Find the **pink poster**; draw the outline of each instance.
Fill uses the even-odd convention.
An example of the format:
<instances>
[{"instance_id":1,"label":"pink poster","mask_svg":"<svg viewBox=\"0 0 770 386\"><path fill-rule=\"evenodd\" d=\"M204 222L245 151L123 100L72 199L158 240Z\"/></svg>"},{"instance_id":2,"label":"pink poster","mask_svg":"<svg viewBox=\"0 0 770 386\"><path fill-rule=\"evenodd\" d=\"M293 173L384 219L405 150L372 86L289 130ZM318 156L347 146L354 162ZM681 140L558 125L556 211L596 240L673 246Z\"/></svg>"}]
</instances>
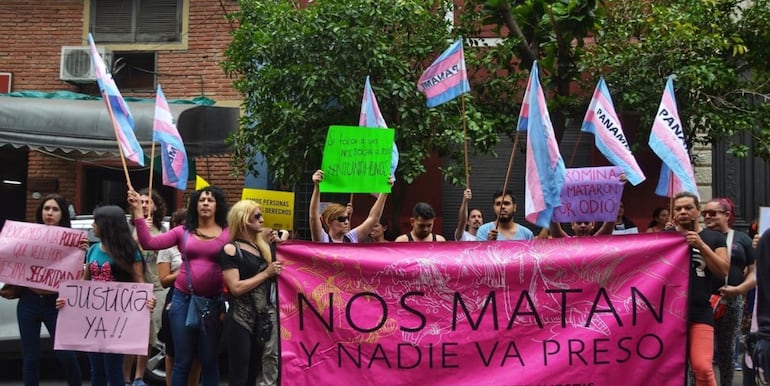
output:
<instances>
[{"instance_id":1,"label":"pink poster","mask_svg":"<svg viewBox=\"0 0 770 386\"><path fill-rule=\"evenodd\" d=\"M519 242L347 244L289 243L278 247L278 256L285 268L279 280L282 377L287 384L350 385L594 385L682 385L684 381L689 252L681 234L654 234Z\"/></svg>"},{"instance_id":2,"label":"pink poster","mask_svg":"<svg viewBox=\"0 0 770 386\"><path fill-rule=\"evenodd\" d=\"M66 299L66 303L59 311L57 321L54 348L87 352L118 353L141 355L147 355L149 340L149 327L151 312L146 306L146 301L153 296L153 285L148 283L137 283L90 281L64 281L59 289L59 297Z\"/></svg>"},{"instance_id":3,"label":"pink poster","mask_svg":"<svg viewBox=\"0 0 770 386\"><path fill-rule=\"evenodd\" d=\"M82 277L85 252L80 248L81 242L86 236L85 231L61 227L30 223L7 220L0 233L0 282L8 283L45 290L56 291L63 280L76 280Z\"/></svg>"}]
</instances>

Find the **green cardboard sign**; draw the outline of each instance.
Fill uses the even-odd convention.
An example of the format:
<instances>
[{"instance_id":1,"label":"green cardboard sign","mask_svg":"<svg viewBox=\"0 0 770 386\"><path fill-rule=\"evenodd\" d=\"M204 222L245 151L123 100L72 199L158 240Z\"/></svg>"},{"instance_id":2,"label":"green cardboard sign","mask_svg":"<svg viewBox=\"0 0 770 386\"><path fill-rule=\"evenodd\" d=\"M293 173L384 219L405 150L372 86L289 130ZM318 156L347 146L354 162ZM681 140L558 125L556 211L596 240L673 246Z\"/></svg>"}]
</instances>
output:
<instances>
[{"instance_id":1,"label":"green cardboard sign","mask_svg":"<svg viewBox=\"0 0 770 386\"><path fill-rule=\"evenodd\" d=\"M394 133L393 129L379 128L370 128L355 126L330 126L328 132L324 148L321 168L324 172L324 178L319 187L321 192L366 193L390 193L389 179Z\"/></svg>"}]
</instances>

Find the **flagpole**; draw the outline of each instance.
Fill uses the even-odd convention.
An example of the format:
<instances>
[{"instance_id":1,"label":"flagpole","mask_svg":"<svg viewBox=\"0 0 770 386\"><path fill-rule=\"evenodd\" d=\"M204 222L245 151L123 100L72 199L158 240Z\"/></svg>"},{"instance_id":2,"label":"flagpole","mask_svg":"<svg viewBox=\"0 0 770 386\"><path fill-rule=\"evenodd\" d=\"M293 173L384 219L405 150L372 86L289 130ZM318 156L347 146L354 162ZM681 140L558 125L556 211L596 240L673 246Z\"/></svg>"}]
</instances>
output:
<instances>
[{"instance_id":1,"label":"flagpole","mask_svg":"<svg viewBox=\"0 0 770 386\"><path fill-rule=\"evenodd\" d=\"M465 173L466 189L470 189L469 159L468 149L467 128L466 122L465 103L464 92L461 96L461 102L463 134L464 150L464 161Z\"/></svg>"},{"instance_id":2,"label":"flagpole","mask_svg":"<svg viewBox=\"0 0 770 386\"><path fill-rule=\"evenodd\" d=\"M670 170L669 181L668 185L669 206L669 215L670 219L674 219L674 213L673 209L674 205L674 191L673 193L674 187L674 175L673 170Z\"/></svg>"},{"instance_id":3,"label":"flagpole","mask_svg":"<svg viewBox=\"0 0 770 386\"><path fill-rule=\"evenodd\" d=\"M151 148L151 152L150 165L149 174L148 193L148 197L151 202L152 202L154 208L155 203L152 200L153 179L154 173L154 163L155 145L155 141L153 137ZM152 216L151 212L148 216Z\"/></svg>"},{"instance_id":4,"label":"flagpole","mask_svg":"<svg viewBox=\"0 0 770 386\"><path fill-rule=\"evenodd\" d=\"M127 167L127 165L121 143L118 139L118 130L116 122L109 98L105 95L104 90L100 90L102 97L105 102L107 106L107 110L112 122L115 133L116 139L123 168L129 190L134 190L131 182Z\"/></svg>"},{"instance_id":5,"label":"flagpole","mask_svg":"<svg viewBox=\"0 0 770 386\"><path fill-rule=\"evenodd\" d=\"M571 155L569 163L569 164L566 166L571 168L573 165L574 159L576 155L578 147L582 137L582 130L579 130L579 134L573 149L573 151Z\"/></svg>"},{"instance_id":6,"label":"flagpole","mask_svg":"<svg viewBox=\"0 0 770 386\"><path fill-rule=\"evenodd\" d=\"M507 192L508 183L511 172L512 167L515 154L518 143L520 131L516 131L516 133L509 160L502 190L502 195L501 199L504 199L505 195L510 192ZM499 216L495 221L495 229L497 229L499 221Z\"/></svg>"}]
</instances>

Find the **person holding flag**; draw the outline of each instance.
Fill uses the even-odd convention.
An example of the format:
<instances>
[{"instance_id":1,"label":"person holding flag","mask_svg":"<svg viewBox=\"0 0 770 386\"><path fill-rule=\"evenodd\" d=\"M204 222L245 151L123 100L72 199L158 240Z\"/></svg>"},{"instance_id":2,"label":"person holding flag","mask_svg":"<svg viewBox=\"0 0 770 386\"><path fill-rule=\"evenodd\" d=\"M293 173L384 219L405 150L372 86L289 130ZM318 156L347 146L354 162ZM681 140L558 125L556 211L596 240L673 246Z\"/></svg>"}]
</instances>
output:
<instances>
[{"instance_id":1,"label":"person holding flag","mask_svg":"<svg viewBox=\"0 0 770 386\"><path fill-rule=\"evenodd\" d=\"M424 72L419 79L417 85L420 92L424 93L427 99L426 103L429 108L438 106L462 95L461 102L464 154L466 189L470 189L469 156L468 151L467 128L465 117L465 111L464 94L471 92L465 63L462 38L458 38L455 42L434 61Z\"/></svg>"}]
</instances>

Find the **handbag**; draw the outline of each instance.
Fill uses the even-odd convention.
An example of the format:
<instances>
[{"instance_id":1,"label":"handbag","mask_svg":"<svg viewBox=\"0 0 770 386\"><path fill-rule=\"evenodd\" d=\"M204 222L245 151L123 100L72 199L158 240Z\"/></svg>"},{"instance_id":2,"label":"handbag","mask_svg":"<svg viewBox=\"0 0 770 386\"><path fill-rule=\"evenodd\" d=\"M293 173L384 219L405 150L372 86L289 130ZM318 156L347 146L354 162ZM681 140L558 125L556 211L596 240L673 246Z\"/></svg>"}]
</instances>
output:
<instances>
[{"instance_id":1,"label":"handbag","mask_svg":"<svg viewBox=\"0 0 770 386\"><path fill-rule=\"evenodd\" d=\"M710 305L713 311L715 321L716 320L720 319L725 315L727 308L727 299L718 294L712 294L710 298Z\"/></svg>"},{"instance_id":2,"label":"handbag","mask_svg":"<svg viewBox=\"0 0 770 386\"><path fill-rule=\"evenodd\" d=\"M182 257L186 267L186 274L189 293L190 298L185 321L185 326L189 328L199 328L204 327L216 319L218 319L221 301L219 299L200 296L195 295L193 289L191 279L191 266L185 252ZM183 238L183 250L185 246L190 231L185 230Z\"/></svg>"},{"instance_id":3,"label":"handbag","mask_svg":"<svg viewBox=\"0 0 770 386\"><path fill-rule=\"evenodd\" d=\"M710 298L710 305L712 309L715 320L721 319L727 312L727 298L724 297L718 294L712 294ZM731 263L731 247L734 235L734 231L732 229L728 231L727 241L728 263L728 268ZM728 285L729 273L729 267L728 269L728 273L725 278L725 285Z\"/></svg>"}]
</instances>

